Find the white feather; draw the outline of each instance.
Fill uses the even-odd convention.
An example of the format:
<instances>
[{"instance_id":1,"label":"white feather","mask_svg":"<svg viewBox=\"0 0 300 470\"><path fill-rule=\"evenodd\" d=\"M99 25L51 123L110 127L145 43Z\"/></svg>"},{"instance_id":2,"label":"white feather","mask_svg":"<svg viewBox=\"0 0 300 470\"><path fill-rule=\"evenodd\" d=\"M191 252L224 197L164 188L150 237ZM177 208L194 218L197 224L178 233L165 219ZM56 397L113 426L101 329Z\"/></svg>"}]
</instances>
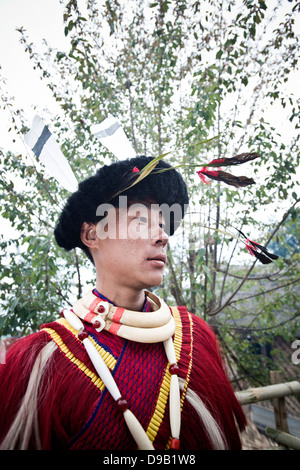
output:
<instances>
[{"instance_id":1,"label":"white feather","mask_svg":"<svg viewBox=\"0 0 300 470\"><path fill-rule=\"evenodd\" d=\"M131 144L124 131L119 120L113 116L109 116L109 117L99 124L91 125L91 131L110 152L115 155L118 159L122 160L123 159L135 157L136 153Z\"/></svg>"},{"instance_id":2,"label":"white feather","mask_svg":"<svg viewBox=\"0 0 300 470\"><path fill-rule=\"evenodd\" d=\"M35 116L31 129L24 137L26 143L35 154L38 159L45 167L50 176L54 177L62 187L69 191L73 192L78 189L78 183L74 174L69 164L56 141L43 121L39 116ZM37 152L37 144L44 130L48 131L46 142L40 142L39 150Z\"/></svg>"}]
</instances>

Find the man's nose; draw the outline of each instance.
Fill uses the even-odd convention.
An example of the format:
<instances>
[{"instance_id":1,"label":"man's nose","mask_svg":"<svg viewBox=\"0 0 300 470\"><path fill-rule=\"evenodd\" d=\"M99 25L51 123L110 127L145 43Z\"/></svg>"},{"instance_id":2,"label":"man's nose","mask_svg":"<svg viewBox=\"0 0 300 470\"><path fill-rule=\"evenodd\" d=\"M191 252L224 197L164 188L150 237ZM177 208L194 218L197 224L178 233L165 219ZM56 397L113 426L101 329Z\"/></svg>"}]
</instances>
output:
<instances>
[{"instance_id":1,"label":"man's nose","mask_svg":"<svg viewBox=\"0 0 300 470\"><path fill-rule=\"evenodd\" d=\"M163 246L165 246L168 242L169 237L168 235L161 226L156 226L152 233L152 239L154 243L158 245L159 244Z\"/></svg>"}]
</instances>

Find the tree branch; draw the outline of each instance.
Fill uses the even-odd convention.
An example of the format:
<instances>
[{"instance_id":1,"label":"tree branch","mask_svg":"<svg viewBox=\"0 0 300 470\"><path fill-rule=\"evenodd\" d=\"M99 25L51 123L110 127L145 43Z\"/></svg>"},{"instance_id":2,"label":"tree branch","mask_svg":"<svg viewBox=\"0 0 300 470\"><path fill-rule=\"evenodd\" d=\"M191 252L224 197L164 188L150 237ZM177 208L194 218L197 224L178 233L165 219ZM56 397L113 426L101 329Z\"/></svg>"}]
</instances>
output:
<instances>
[{"instance_id":1,"label":"tree branch","mask_svg":"<svg viewBox=\"0 0 300 470\"><path fill-rule=\"evenodd\" d=\"M230 305L234 303L239 302L263 295L273 291L276 290L280 289L287 286L291 285L300 281L300 278L298 278L285 284L280 285L272 288L268 290L252 294L252 295L245 297L240 298L232 301L227 304Z\"/></svg>"},{"instance_id":2,"label":"tree branch","mask_svg":"<svg viewBox=\"0 0 300 470\"><path fill-rule=\"evenodd\" d=\"M185 305L184 299L183 298L181 294L181 290L178 284L175 272L173 267L172 260L170 254L167 255L168 267L169 267L171 276L172 282L170 289L172 294L174 297L177 304L178 305Z\"/></svg>"},{"instance_id":3,"label":"tree branch","mask_svg":"<svg viewBox=\"0 0 300 470\"><path fill-rule=\"evenodd\" d=\"M255 260L242 281L229 298L220 306L214 310L208 312L208 315L212 316L216 315L220 312L227 306L231 303L232 300L240 290L248 278L254 268L257 261L257 259L255 259ZM266 247L268 244L274 236L290 214L292 210L300 200L300 198L298 198L295 202L288 210L284 215L282 219L277 225L269 237L265 245Z\"/></svg>"}]
</instances>

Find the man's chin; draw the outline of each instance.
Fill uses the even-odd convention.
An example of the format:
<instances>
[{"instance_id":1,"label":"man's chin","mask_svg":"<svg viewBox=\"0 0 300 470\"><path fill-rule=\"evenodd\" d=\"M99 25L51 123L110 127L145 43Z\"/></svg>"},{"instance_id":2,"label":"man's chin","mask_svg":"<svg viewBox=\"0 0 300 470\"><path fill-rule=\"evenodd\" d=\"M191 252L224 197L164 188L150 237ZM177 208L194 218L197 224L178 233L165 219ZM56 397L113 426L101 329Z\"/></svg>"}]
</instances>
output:
<instances>
[{"instance_id":1,"label":"man's chin","mask_svg":"<svg viewBox=\"0 0 300 470\"><path fill-rule=\"evenodd\" d=\"M150 280L148 284L147 284L145 288L148 289L149 289L160 286L161 285L163 281L163 277L161 277L154 279Z\"/></svg>"}]
</instances>

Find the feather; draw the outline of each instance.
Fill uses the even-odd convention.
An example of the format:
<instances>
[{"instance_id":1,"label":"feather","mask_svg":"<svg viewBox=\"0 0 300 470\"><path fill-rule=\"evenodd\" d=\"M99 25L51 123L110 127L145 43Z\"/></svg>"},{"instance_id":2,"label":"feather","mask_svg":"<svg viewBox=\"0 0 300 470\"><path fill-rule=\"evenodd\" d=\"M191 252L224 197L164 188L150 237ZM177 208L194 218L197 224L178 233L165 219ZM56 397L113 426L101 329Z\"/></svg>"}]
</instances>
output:
<instances>
[{"instance_id":1,"label":"feather","mask_svg":"<svg viewBox=\"0 0 300 470\"><path fill-rule=\"evenodd\" d=\"M62 187L71 192L78 190L78 184L75 176L69 164L47 126L45 125L43 121L39 116L35 116L32 125L31 130L25 134L24 139L29 148L32 150L38 160L43 164L50 176L55 178Z\"/></svg>"},{"instance_id":2,"label":"feather","mask_svg":"<svg viewBox=\"0 0 300 470\"><path fill-rule=\"evenodd\" d=\"M251 255L256 257L260 262L264 264L268 264L275 260L276 260L280 257L278 255L271 253L263 246L251 240L240 230L230 224L229 225L232 229L236 230L240 235L235 235L226 229L227 230L222 230L218 228L213 227L200 224L205 228L215 231L224 235L229 236L243 242L245 245L248 251ZM188 212L185 214L197 214L197 212ZM222 223L219 224L223 225Z\"/></svg>"},{"instance_id":3,"label":"feather","mask_svg":"<svg viewBox=\"0 0 300 470\"><path fill-rule=\"evenodd\" d=\"M221 181L229 185L237 187L244 187L255 183L254 179L243 176L235 176L221 170L211 170L207 167L216 167L236 165L242 164L255 159L261 156L257 153L243 153L236 156L229 158L223 158L215 159L210 162L200 170L197 172L200 178L204 183L208 184L208 182L205 178L205 176L214 180Z\"/></svg>"},{"instance_id":4,"label":"feather","mask_svg":"<svg viewBox=\"0 0 300 470\"><path fill-rule=\"evenodd\" d=\"M99 124L91 125L91 131L110 152L116 157L121 160L134 157L136 156L136 153L132 146L123 129L122 129L120 121L116 118L112 116L110 116Z\"/></svg>"},{"instance_id":5,"label":"feather","mask_svg":"<svg viewBox=\"0 0 300 470\"><path fill-rule=\"evenodd\" d=\"M135 181L139 175L140 171L135 167L131 169L124 174L121 178L118 190L118 192L113 195L109 200L113 199L114 198L118 195L127 190L132 186L134 185Z\"/></svg>"},{"instance_id":6,"label":"feather","mask_svg":"<svg viewBox=\"0 0 300 470\"><path fill-rule=\"evenodd\" d=\"M263 264L269 264L273 261L270 258L259 252L255 251L254 254L255 257Z\"/></svg>"},{"instance_id":7,"label":"feather","mask_svg":"<svg viewBox=\"0 0 300 470\"><path fill-rule=\"evenodd\" d=\"M247 250L248 250L251 255L256 257L262 264L269 264L274 260L278 260L279 256L269 252L265 247L257 243L252 241L247 238L245 242ZM246 237L240 230L236 229L242 236L246 238Z\"/></svg>"},{"instance_id":8,"label":"feather","mask_svg":"<svg viewBox=\"0 0 300 470\"><path fill-rule=\"evenodd\" d=\"M169 152L167 152L156 157L152 160L144 167L140 171L136 166L124 174L120 182L120 186L117 192L110 199L110 200L114 198L126 190L127 190L141 181L146 177L152 173L158 164ZM165 169L168 170L172 169L172 167ZM159 173L161 170L156 171Z\"/></svg>"},{"instance_id":9,"label":"feather","mask_svg":"<svg viewBox=\"0 0 300 470\"><path fill-rule=\"evenodd\" d=\"M249 251L251 255L255 256L262 264L269 264L273 261L271 259L264 255L264 254L250 248L246 244L248 251Z\"/></svg>"},{"instance_id":10,"label":"feather","mask_svg":"<svg viewBox=\"0 0 300 470\"><path fill-rule=\"evenodd\" d=\"M235 176L228 173L220 170L216 171L207 169L207 167L203 167L202 169L197 172L200 178L202 179L201 175L199 174L206 176L211 179L224 182L224 183L237 187L243 187L247 186L251 184L255 184L255 181L251 178L250 178L243 176Z\"/></svg>"},{"instance_id":11,"label":"feather","mask_svg":"<svg viewBox=\"0 0 300 470\"><path fill-rule=\"evenodd\" d=\"M258 248L265 254L270 258L273 260L276 260L280 257L279 256L269 252L265 247L255 242L251 241L249 242L253 245L254 245L255 248Z\"/></svg>"},{"instance_id":12,"label":"feather","mask_svg":"<svg viewBox=\"0 0 300 470\"><path fill-rule=\"evenodd\" d=\"M211 166L215 167L226 166L237 165L242 164L260 157L261 156L257 153L243 153L236 156L229 158L225 158L215 159L208 163L206 166Z\"/></svg>"}]
</instances>

